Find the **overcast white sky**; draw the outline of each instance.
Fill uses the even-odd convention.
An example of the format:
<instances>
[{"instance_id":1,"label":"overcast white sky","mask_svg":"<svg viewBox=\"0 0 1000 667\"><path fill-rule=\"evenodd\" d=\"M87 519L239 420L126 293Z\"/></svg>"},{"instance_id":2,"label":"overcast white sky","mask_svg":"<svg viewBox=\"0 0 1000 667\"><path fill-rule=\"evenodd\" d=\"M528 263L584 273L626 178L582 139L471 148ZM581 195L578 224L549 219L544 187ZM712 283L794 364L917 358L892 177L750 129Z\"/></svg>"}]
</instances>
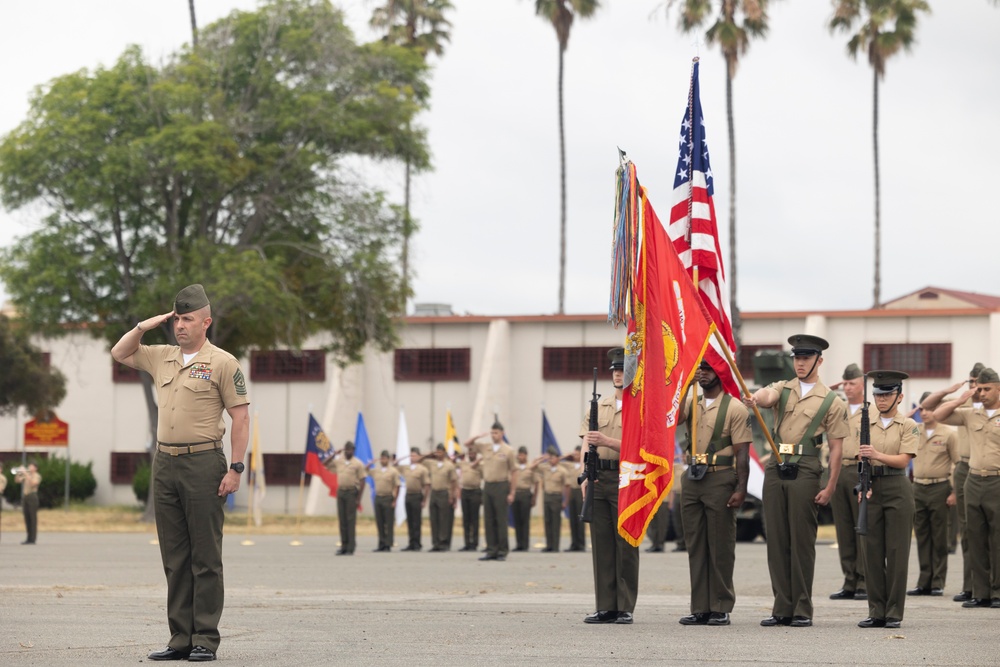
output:
<instances>
[{"instance_id":1,"label":"overcast white sky","mask_svg":"<svg viewBox=\"0 0 1000 667\"><path fill-rule=\"evenodd\" d=\"M463 314L549 314L557 309L559 190L556 78L557 48L553 28L534 16L532 0L454 0L452 43L434 68L432 109L421 118L428 128L435 169L415 180L413 209L422 226L414 246L416 302L446 302ZM866 61L854 62L845 53L846 36L828 33L829 1L772 2L771 37L751 45L734 82L737 151L739 304L743 311L864 308L871 305L873 248L872 75ZM934 1L934 15L922 18L914 51L891 59L879 96L883 239L883 300L931 285L1000 295L1000 222L995 201L1000 177L1000 9L985 0ZM677 31L675 17L665 18L661 0L606 0L595 18L575 25L566 57L565 95L568 168L568 256L567 313L602 313L607 309L616 145L628 151L662 218L666 218L680 120L686 101L691 57L700 51L702 99L716 185L716 202L724 252L728 253L729 176L723 62L714 50ZM138 43L155 62L191 38L186 0L40 0L0 3L0 133L7 133L25 118L30 90L60 74L113 62L129 43ZM0 212L0 245L29 230L38 211ZM235 9L252 9L250 0L196 0L199 23L205 25ZM343 0L349 21L363 36L374 1ZM399 191L403 169L385 167L373 176L380 186Z\"/></svg>"}]
</instances>

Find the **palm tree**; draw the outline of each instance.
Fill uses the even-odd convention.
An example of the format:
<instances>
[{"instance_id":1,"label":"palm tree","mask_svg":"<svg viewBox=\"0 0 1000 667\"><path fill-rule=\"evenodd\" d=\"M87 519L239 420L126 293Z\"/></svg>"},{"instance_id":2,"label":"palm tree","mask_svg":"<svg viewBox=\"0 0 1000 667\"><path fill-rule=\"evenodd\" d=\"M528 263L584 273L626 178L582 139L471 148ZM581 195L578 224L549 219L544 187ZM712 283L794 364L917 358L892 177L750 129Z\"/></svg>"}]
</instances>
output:
<instances>
[{"instance_id":1,"label":"palm tree","mask_svg":"<svg viewBox=\"0 0 1000 667\"><path fill-rule=\"evenodd\" d=\"M875 190L875 250L874 273L874 308L880 307L880 260L881 250L879 156L878 143L878 97L879 79L884 78L886 61L902 49L908 52L914 43L918 12L930 12L929 4L924 0L834 0L834 14L829 23L830 30L852 33L847 45L848 54L855 59L861 51L867 52L869 64L873 67L873 135Z\"/></svg>"},{"instance_id":2,"label":"palm tree","mask_svg":"<svg viewBox=\"0 0 1000 667\"><path fill-rule=\"evenodd\" d=\"M729 157L729 230L730 248L728 273L733 334L738 346L741 336L741 320L737 300L736 169L732 82L735 77L740 56L747 52L751 38L763 38L768 32L768 0L718 0L718 13L704 34L708 45L718 45L726 62L726 93ZM681 0L679 27L685 33L694 32L710 20L713 4L713 0ZM678 0L671 0L667 7L668 11Z\"/></svg>"},{"instance_id":3,"label":"palm tree","mask_svg":"<svg viewBox=\"0 0 1000 667\"><path fill-rule=\"evenodd\" d=\"M558 313L563 314L565 310L566 224L566 169L563 90L564 72L564 54L568 46L568 41L573 22L576 17L585 18L591 17L599 6L599 0L535 0L535 13L552 24L556 32L559 46L558 75L558 102L560 157L560 201L561 205L560 222L560 248L559 273Z\"/></svg>"},{"instance_id":4,"label":"palm tree","mask_svg":"<svg viewBox=\"0 0 1000 667\"><path fill-rule=\"evenodd\" d=\"M370 22L371 27L384 31L383 41L413 49L426 60L429 54L441 56L444 50L444 43L450 41L449 29L451 24L445 17L445 12L454 9L450 0L386 0L386 4L374 9ZM412 167L411 161L407 159L405 165L403 245L401 258L404 294L408 292L409 274L409 240L414 228L410 212L411 176Z\"/></svg>"},{"instance_id":5,"label":"palm tree","mask_svg":"<svg viewBox=\"0 0 1000 667\"><path fill-rule=\"evenodd\" d=\"M198 45L197 34L197 27L194 0L189 0L189 11L191 24L192 36L192 47L196 50Z\"/></svg>"}]
</instances>

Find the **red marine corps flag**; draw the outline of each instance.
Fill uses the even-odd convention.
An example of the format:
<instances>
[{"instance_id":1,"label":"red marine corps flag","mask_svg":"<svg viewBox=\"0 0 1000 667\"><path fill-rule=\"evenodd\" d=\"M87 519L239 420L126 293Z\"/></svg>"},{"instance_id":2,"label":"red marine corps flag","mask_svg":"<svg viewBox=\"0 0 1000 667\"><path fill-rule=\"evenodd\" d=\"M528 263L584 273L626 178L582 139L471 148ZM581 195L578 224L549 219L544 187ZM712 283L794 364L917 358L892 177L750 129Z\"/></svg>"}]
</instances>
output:
<instances>
[{"instance_id":1,"label":"red marine corps flag","mask_svg":"<svg viewBox=\"0 0 1000 667\"><path fill-rule=\"evenodd\" d=\"M616 232L609 320L616 324L627 324L626 352L622 415L623 429L620 458L619 512L618 524L620 536L636 547L642 542L649 523L673 483L674 435L683 395L713 335L714 326L699 296L637 179L634 165L626 160L618 171L618 199L616 209Z\"/></svg>"}]
</instances>

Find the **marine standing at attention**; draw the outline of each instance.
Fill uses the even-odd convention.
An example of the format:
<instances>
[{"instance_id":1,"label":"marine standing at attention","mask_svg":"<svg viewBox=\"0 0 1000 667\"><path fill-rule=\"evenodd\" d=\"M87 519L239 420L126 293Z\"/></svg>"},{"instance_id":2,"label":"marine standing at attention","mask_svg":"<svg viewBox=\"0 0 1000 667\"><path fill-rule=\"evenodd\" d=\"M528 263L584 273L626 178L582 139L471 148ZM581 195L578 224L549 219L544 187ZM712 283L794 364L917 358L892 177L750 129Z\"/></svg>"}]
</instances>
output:
<instances>
[{"instance_id":1,"label":"marine standing at attention","mask_svg":"<svg viewBox=\"0 0 1000 667\"><path fill-rule=\"evenodd\" d=\"M789 337L796 379L773 383L743 400L748 408L757 405L774 410L775 436L783 462L780 468L774 456L767 465L763 488L763 501L769 572L775 599L771 616L760 621L762 626L811 627L813 614L812 593L815 565L815 548L818 524L817 505L828 505L838 482L841 466L831 466L828 484L820 489L822 433L826 434L831 462L842 460L842 442L848 430L845 404L819 380L819 370L823 363L822 353L829 345L826 340L816 336L801 334Z\"/></svg>"},{"instance_id":2,"label":"marine standing at attention","mask_svg":"<svg viewBox=\"0 0 1000 667\"><path fill-rule=\"evenodd\" d=\"M176 296L173 311L143 320L123 336L110 351L116 361L151 374L157 389L158 406L157 449L153 463L154 508L158 540L167 581L167 613L171 636L166 649L149 654L149 660L215 661L220 639L218 627L224 600L222 542L225 498L239 489L249 435L249 401L244 375L235 357L207 341L207 332L212 322L210 303L203 287L197 284L183 288ZM171 321L177 345L140 345L143 332ZM232 464L227 463L222 440L226 430L222 412L227 412L232 420L231 446Z\"/></svg>"},{"instance_id":3,"label":"marine standing at attention","mask_svg":"<svg viewBox=\"0 0 1000 667\"><path fill-rule=\"evenodd\" d=\"M590 526L595 592L597 610L584 618L585 623L606 623L631 624L637 597L639 565L639 551L618 534L619 461L622 435L622 397L624 377L624 347L609 349L614 394L600 398L598 409L598 431L589 430L589 410L584 416L580 430L585 453L591 444L596 445L598 478L593 494L593 516Z\"/></svg>"},{"instance_id":4,"label":"marine standing at attention","mask_svg":"<svg viewBox=\"0 0 1000 667\"><path fill-rule=\"evenodd\" d=\"M867 600L866 586L864 574L863 541L856 531L859 507L856 488L858 481L858 456L859 448L858 435L860 428L864 378L858 364L852 363L845 368L840 385L846 398L849 430L843 441L839 479L830 506L833 513L839 556L844 582L840 590L830 595L832 600Z\"/></svg>"}]
</instances>

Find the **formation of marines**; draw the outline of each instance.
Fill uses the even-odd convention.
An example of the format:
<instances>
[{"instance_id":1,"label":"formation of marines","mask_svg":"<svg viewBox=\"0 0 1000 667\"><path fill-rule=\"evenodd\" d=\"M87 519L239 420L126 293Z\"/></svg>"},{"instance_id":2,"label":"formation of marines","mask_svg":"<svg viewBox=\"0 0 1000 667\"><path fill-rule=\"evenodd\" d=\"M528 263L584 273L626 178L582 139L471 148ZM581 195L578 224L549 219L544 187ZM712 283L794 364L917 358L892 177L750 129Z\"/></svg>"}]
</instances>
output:
<instances>
[{"instance_id":1,"label":"formation of marines","mask_svg":"<svg viewBox=\"0 0 1000 667\"><path fill-rule=\"evenodd\" d=\"M766 462L762 501L774 605L761 626L810 627L813 622L813 587L819 507L829 505L833 512L844 583L831 600L867 600L868 616L857 624L863 628L901 627L907 595L943 595L947 571L949 511L957 505L964 566L961 592L953 598L965 607L1000 607L1000 405L1000 378L994 370L977 363L968 381L923 395L915 410L904 410L903 382L908 374L892 370L868 370L851 363L832 389L818 379L828 341L804 333L789 337L795 378L770 384L738 400L725 393L713 368L703 362L695 375L696 389L683 399L679 429L686 431L687 448L677 469L673 510L688 556L691 588L690 613L678 619L681 625L728 626L736 598L734 582L736 514L746 499L752 441L750 410L770 410L777 453ZM598 466L591 534L596 610L582 619L587 623L631 624L638 592L639 551L620 537L617 526L624 350L616 347L608 352L614 393L599 400L598 429L592 430L585 414L579 432L582 444L565 457L554 447L530 461L526 447L511 448L498 418L489 432L468 439L463 453L449 457L440 443L431 457L414 449L408 461L392 462L387 451L369 468L375 482L379 551L391 551L393 515L401 477L405 483L409 551L421 550L421 511L430 504L432 551L450 551L456 504L462 502L463 551L479 552L481 506L487 545L479 560L505 560L510 551L528 551L532 509L541 502L545 531L544 552L559 552L563 515L570 520L571 543L565 551L585 551L585 524L581 523L583 453L595 446ZM907 589L911 534L916 538L920 569L915 588ZM333 464L344 483L360 491L363 477L342 461ZM869 481L862 511L858 490L860 470ZM353 552L353 536L342 535L342 550ZM825 476L820 454L826 449L830 460ZM508 518L514 527L514 547L510 549ZM867 521L866 535L856 530L862 517ZM659 512L664 523L669 509L665 500Z\"/></svg>"}]
</instances>

